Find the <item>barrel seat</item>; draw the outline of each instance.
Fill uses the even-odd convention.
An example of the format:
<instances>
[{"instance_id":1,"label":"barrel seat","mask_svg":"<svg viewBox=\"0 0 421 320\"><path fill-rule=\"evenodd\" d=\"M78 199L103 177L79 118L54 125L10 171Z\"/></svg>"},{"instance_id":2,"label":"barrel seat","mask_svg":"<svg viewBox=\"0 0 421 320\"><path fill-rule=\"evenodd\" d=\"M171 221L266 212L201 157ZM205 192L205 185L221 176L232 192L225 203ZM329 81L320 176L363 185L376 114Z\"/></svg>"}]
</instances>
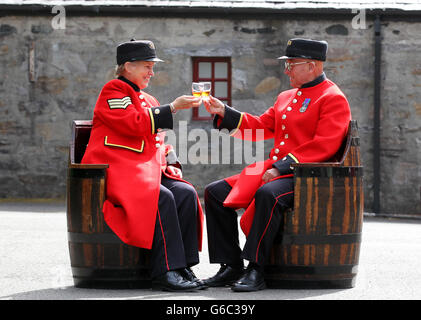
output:
<instances>
[{"instance_id":1,"label":"barrel seat","mask_svg":"<svg viewBox=\"0 0 421 320\"><path fill-rule=\"evenodd\" d=\"M92 121L78 120L72 123L72 139L70 143L67 182L67 217L68 239L71 267L75 286L83 288L148 288L152 286L149 274L150 255L148 250L128 245L122 242L105 223L102 208L106 193L106 170L109 164L80 164L88 143L92 126Z\"/></svg>"},{"instance_id":2,"label":"barrel seat","mask_svg":"<svg viewBox=\"0 0 421 320\"><path fill-rule=\"evenodd\" d=\"M363 219L364 198L363 191L363 168L361 164L357 121L353 120L349 122L348 132L341 147L333 158L326 162L320 163L301 163L293 164L294 178L294 208L285 212L281 226L265 268L265 277L268 287L277 288L350 288L355 286L361 242Z\"/></svg>"}]
</instances>

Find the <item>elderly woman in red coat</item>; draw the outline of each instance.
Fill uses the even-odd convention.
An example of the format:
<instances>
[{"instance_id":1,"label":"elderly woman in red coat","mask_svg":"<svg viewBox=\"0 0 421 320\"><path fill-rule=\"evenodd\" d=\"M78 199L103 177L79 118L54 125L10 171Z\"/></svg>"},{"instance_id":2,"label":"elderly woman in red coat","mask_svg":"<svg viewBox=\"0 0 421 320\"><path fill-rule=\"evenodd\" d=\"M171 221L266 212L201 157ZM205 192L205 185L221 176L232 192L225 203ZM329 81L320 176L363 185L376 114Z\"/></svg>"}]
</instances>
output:
<instances>
[{"instance_id":1,"label":"elderly woman in red coat","mask_svg":"<svg viewBox=\"0 0 421 320\"><path fill-rule=\"evenodd\" d=\"M222 286L233 284L233 291L253 291L265 288L265 284L263 272L266 259L282 221L282 213L293 204L293 177L291 163L304 162L325 162L334 155L339 148L346 134L351 115L348 101L340 89L326 77L323 71L323 63L326 59L327 42L296 38L288 41L285 56L278 58L286 61L284 73L289 77L292 89L279 93L274 105L261 115L257 116L235 110L211 96L210 102L204 101L206 107L210 113L215 114L214 126L220 129L225 128L233 131L232 135L246 140L245 130L260 130L262 134L250 136L251 141L260 136L264 139L274 139L273 147L267 159L248 166L239 174L212 183L205 188L205 201L210 263L220 263L221 267L215 276L205 280L208 286ZM247 208L240 220L240 225L247 237L243 251L239 247L236 208ZM243 258L250 262L247 270L243 272Z\"/></svg>"},{"instance_id":2,"label":"elderly woman in red coat","mask_svg":"<svg viewBox=\"0 0 421 320\"><path fill-rule=\"evenodd\" d=\"M151 275L154 288L173 291L187 291L204 288L203 283L197 279L190 267L199 262L198 251L201 247L203 214L201 206L194 188L187 182L182 179L181 167L171 146L164 144L165 133L161 129L173 129L173 113L180 109L199 107L202 99L191 96L182 96L177 98L170 104L162 105L152 96L143 91L154 74L153 69L156 62L161 61L156 55L154 44L150 41L143 40L121 43L117 48L117 78L105 84L98 98L94 111L92 132L82 163L109 163L107 171L106 199L103 206L105 221L121 240L127 244L151 250Z\"/></svg>"}]
</instances>

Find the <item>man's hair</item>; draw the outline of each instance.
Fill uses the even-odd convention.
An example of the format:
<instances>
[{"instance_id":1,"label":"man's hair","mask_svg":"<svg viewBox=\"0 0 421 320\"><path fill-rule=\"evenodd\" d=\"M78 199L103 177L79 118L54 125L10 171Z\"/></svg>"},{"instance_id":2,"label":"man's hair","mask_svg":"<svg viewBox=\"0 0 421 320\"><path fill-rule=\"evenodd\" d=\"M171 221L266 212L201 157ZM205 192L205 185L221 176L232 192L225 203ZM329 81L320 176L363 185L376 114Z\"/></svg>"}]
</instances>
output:
<instances>
[{"instance_id":1,"label":"man's hair","mask_svg":"<svg viewBox=\"0 0 421 320\"><path fill-rule=\"evenodd\" d=\"M116 65L115 70L115 74L116 78L120 76L121 74L122 76L122 74L125 69L124 64L119 64L121 65Z\"/></svg>"},{"instance_id":2,"label":"man's hair","mask_svg":"<svg viewBox=\"0 0 421 320\"><path fill-rule=\"evenodd\" d=\"M321 74L323 71L324 67L324 63L323 61L313 60L316 68L317 72Z\"/></svg>"}]
</instances>

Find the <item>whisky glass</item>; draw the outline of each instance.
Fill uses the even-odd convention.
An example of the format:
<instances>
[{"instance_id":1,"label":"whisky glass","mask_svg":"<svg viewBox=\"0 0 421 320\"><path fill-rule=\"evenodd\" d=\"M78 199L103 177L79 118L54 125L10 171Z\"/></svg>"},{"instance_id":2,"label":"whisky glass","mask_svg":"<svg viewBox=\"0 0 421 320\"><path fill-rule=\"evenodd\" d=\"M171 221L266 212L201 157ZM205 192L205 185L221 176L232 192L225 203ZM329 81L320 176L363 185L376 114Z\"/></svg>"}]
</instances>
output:
<instances>
[{"instance_id":1,"label":"whisky glass","mask_svg":"<svg viewBox=\"0 0 421 320\"><path fill-rule=\"evenodd\" d=\"M200 97L202 95L203 89L203 84L200 82L193 82L192 85L192 92L193 96L198 97Z\"/></svg>"},{"instance_id":2,"label":"whisky glass","mask_svg":"<svg viewBox=\"0 0 421 320\"><path fill-rule=\"evenodd\" d=\"M202 82L203 87L202 94L202 98L204 99L208 99L209 96L211 91L211 82Z\"/></svg>"}]
</instances>

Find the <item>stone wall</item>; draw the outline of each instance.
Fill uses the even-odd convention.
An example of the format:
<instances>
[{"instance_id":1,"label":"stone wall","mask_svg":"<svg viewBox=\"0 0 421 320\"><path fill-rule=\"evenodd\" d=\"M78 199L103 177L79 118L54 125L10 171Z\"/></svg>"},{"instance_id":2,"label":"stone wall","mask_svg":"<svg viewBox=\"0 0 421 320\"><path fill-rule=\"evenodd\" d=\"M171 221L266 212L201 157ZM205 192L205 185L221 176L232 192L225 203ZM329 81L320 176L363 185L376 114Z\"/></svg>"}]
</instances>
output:
<instances>
[{"instance_id":1,"label":"stone wall","mask_svg":"<svg viewBox=\"0 0 421 320\"><path fill-rule=\"evenodd\" d=\"M421 83L421 60L416 52L420 52L421 46L421 37L416 34L420 26L419 22L408 24L400 22L389 22L384 28L383 65L382 107L381 120L381 172L382 186L381 191L382 207L385 212L421 213Z\"/></svg>"},{"instance_id":2,"label":"stone wall","mask_svg":"<svg viewBox=\"0 0 421 320\"><path fill-rule=\"evenodd\" d=\"M359 123L365 178L365 211L371 211L373 201L372 162L374 52L372 23L367 20L367 28L356 30L351 27L351 20L292 19L288 18L256 20L250 19L221 19L106 17L67 17L65 30L53 30L50 16L8 16L0 19L0 103L0 198L65 198L66 172L71 123L75 119L90 119L97 96L104 83L113 77L116 45L133 37L154 40L159 56L166 62L157 64L154 77L147 91L156 96L161 103L168 103L181 94L189 94L192 77L192 56L228 56L232 58L232 105L240 110L260 114L272 105L278 93L289 88L288 80L276 58L282 54L287 40L293 37L324 39L329 42L328 60L325 67L326 75L339 85L349 99L353 116ZM418 57L421 41L417 34L419 23L395 22L382 23L383 33L381 155L381 208L385 213L421 214L420 188L421 100L420 94L421 68ZM210 163L212 127L211 122L192 122L190 110L176 113L174 131L167 134L179 152L209 151L199 164L184 163L184 176L197 186L200 195L207 183L238 172L245 165L234 163L237 145L230 141L231 154L229 163L217 165ZM35 81L31 82L28 71L29 51L33 44L35 55ZM201 139L193 129L206 129L207 139ZM266 142L265 150L269 150L270 142ZM179 135L187 134L188 141Z\"/></svg>"}]
</instances>

